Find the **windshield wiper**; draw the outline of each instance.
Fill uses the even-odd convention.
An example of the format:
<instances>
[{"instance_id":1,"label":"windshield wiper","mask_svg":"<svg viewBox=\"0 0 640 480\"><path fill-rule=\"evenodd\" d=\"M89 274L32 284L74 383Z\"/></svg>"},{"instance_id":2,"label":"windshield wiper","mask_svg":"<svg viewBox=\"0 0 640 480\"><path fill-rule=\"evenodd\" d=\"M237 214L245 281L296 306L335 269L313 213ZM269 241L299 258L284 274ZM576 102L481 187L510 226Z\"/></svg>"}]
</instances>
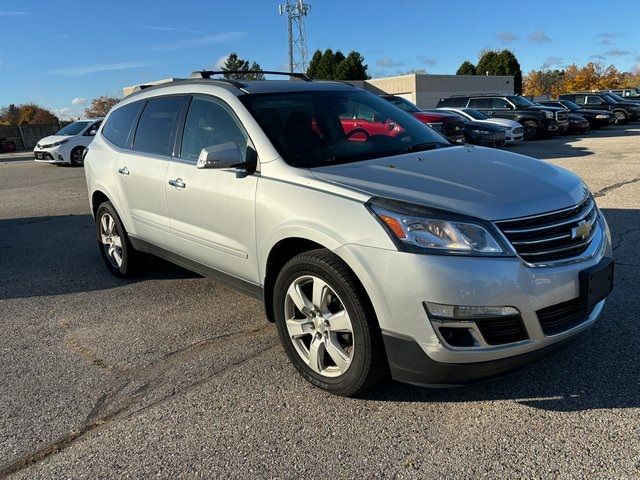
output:
<instances>
[{"instance_id":1,"label":"windshield wiper","mask_svg":"<svg viewBox=\"0 0 640 480\"><path fill-rule=\"evenodd\" d=\"M451 145L445 144L438 142L424 142L422 143L418 143L407 147L402 151L405 153L430 150Z\"/></svg>"}]
</instances>

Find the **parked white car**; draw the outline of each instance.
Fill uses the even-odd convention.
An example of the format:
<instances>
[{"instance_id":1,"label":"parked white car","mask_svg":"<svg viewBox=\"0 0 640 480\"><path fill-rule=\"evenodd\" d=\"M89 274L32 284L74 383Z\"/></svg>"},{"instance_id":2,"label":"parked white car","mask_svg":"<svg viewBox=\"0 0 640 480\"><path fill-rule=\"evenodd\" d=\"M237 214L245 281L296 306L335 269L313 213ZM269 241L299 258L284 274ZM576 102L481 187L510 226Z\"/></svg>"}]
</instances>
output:
<instances>
[{"instance_id":1,"label":"parked white car","mask_svg":"<svg viewBox=\"0 0 640 480\"><path fill-rule=\"evenodd\" d=\"M505 129L506 144L513 144L522 141L524 138L524 129L522 125L515 121L507 119L490 117L484 113L474 109L468 108L463 108L441 107L440 110L448 110L460 114L470 121L479 122L501 127Z\"/></svg>"},{"instance_id":2,"label":"parked white car","mask_svg":"<svg viewBox=\"0 0 640 480\"><path fill-rule=\"evenodd\" d=\"M34 156L36 162L59 164L67 163L73 166L81 166L83 163L83 154L86 147L90 144L102 122L102 118L93 119L79 120L66 126L55 134L44 138L39 141L34 149Z\"/></svg>"}]
</instances>

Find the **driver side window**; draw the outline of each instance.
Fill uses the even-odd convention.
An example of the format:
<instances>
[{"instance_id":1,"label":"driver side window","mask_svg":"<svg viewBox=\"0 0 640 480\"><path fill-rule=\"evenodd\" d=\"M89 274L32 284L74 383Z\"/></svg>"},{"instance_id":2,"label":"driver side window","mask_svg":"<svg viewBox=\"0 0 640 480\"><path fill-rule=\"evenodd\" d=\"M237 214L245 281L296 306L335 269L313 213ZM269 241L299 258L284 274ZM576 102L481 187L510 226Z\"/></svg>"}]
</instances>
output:
<instances>
[{"instance_id":1,"label":"driver side window","mask_svg":"<svg viewBox=\"0 0 640 480\"><path fill-rule=\"evenodd\" d=\"M192 160L197 160L203 148L214 146L230 142L234 142L242 153L244 159L247 150L248 138L236 120L227 107L212 99L195 97L191 102L185 122L181 148L181 158Z\"/></svg>"}]
</instances>

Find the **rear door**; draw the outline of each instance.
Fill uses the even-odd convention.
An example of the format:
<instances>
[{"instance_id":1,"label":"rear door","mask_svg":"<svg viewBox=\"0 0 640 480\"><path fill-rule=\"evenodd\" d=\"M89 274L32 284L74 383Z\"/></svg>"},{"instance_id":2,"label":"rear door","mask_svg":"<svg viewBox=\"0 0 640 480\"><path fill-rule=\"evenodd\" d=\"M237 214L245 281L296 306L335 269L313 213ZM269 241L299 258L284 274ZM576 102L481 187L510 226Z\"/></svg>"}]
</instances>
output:
<instances>
[{"instance_id":1,"label":"rear door","mask_svg":"<svg viewBox=\"0 0 640 480\"><path fill-rule=\"evenodd\" d=\"M202 149L231 142L236 144L245 157L255 153L249 137L231 108L221 100L207 95L195 95L191 100L184 123L183 131L179 136L176 154L169 165L164 182L171 221L171 227L175 251L183 257L253 284L259 284L256 256L255 220L254 204L258 176L235 169L198 169L195 164Z\"/></svg>"},{"instance_id":2,"label":"rear door","mask_svg":"<svg viewBox=\"0 0 640 480\"><path fill-rule=\"evenodd\" d=\"M472 98L469 100L468 107L486 113L484 114L492 115L492 97L482 97L480 98Z\"/></svg>"},{"instance_id":3,"label":"rear door","mask_svg":"<svg viewBox=\"0 0 640 480\"><path fill-rule=\"evenodd\" d=\"M119 195L123 210L130 217L132 234L137 237L152 244L171 250L170 223L165 193L166 172L173 147L180 109L186 97L179 95L150 98L143 106L133 135L130 149L120 154L118 160Z\"/></svg>"}]
</instances>

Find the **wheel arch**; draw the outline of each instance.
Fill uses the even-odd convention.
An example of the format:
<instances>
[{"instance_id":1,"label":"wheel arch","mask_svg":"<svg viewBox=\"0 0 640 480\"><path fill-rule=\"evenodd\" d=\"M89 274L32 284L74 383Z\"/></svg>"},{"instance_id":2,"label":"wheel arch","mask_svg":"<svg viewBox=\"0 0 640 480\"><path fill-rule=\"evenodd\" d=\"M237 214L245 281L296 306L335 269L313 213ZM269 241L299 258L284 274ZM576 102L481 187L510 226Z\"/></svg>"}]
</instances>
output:
<instances>
[{"instance_id":1,"label":"wheel arch","mask_svg":"<svg viewBox=\"0 0 640 480\"><path fill-rule=\"evenodd\" d=\"M127 231L130 231L129 227L126 223L125 218L122 214L119 208L113 198L109 193L107 189L99 187L92 191L91 198L91 212L94 219L96 218L98 208L104 201L108 201L112 204L122 223Z\"/></svg>"}]
</instances>

